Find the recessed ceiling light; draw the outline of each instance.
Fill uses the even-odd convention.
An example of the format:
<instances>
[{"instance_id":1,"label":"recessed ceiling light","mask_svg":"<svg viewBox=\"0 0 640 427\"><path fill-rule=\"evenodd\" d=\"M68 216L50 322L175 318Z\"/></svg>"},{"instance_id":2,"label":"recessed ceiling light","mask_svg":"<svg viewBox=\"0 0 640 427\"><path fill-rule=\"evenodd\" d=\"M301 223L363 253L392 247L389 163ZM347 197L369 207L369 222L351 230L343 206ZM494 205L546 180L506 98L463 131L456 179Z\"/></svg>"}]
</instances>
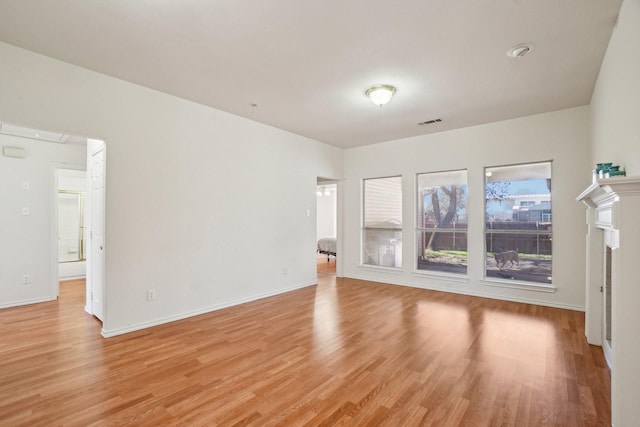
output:
<instances>
[{"instance_id":1,"label":"recessed ceiling light","mask_svg":"<svg viewBox=\"0 0 640 427\"><path fill-rule=\"evenodd\" d=\"M515 46L511 48L506 52L507 56L508 56L512 58L519 58L524 56L531 52L533 49L532 45L528 44L521 44Z\"/></svg>"}]
</instances>

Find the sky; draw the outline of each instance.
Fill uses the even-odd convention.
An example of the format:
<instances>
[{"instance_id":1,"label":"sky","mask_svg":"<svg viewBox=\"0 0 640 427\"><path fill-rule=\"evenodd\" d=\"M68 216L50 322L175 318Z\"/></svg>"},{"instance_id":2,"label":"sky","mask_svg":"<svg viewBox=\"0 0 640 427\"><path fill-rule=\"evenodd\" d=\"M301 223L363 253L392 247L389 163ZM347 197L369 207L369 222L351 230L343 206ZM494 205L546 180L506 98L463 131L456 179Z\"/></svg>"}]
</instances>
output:
<instances>
[{"instance_id":1,"label":"sky","mask_svg":"<svg viewBox=\"0 0 640 427\"><path fill-rule=\"evenodd\" d=\"M545 179L534 179L536 180L513 181L510 186L512 194L550 194Z\"/></svg>"},{"instance_id":2,"label":"sky","mask_svg":"<svg viewBox=\"0 0 640 427\"><path fill-rule=\"evenodd\" d=\"M509 193L513 195L518 195L549 194L546 179L534 179L530 180L512 181L509 186ZM512 203L492 201L487 203L486 209L488 214L492 216L505 217L511 218L512 207ZM425 212L432 209L430 196L423 199ZM444 211L448 205L446 197L443 195L441 199L441 207ZM457 211L460 218L466 217L466 209L462 208ZM466 193L466 185L463 192ZM463 198L466 199L466 195Z\"/></svg>"}]
</instances>

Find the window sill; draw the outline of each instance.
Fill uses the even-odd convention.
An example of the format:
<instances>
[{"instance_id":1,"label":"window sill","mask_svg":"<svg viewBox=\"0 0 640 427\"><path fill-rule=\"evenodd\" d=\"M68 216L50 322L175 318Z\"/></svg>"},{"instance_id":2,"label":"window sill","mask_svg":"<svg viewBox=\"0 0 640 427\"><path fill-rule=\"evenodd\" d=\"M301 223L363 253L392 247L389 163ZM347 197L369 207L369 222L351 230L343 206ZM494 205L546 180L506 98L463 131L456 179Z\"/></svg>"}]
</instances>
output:
<instances>
[{"instance_id":1,"label":"window sill","mask_svg":"<svg viewBox=\"0 0 640 427\"><path fill-rule=\"evenodd\" d=\"M452 282L467 283L469 282L468 275L464 274L459 274L440 272L434 272L427 270L414 270L411 274L415 277L420 277L431 278L450 281Z\"/></svg>"},{"instance_id":2,"label":"window sill","mask_svg":"<svg viewBox=\"0 0 640 427\"><path fill-rule=\"evenodd\" d=\"M395 267L391 267L374 265L364 264L359 264L359 268L366 270L367 270L386 273L399 275L404 273L405 272L401 269L403 268Z\"/></svg>"},{"instance_id":3,"label":"window sill","mask_svg":"<svg viewBox=\"0 0 640 427\"><path fill-rule=\"evenodd\" d=\"M558 288L552 285L540 284L536 284L529 282L511 280L489 279L481 279L481 283L486 286L490 286L508 288L527 290L540 292L551 293L555 293Z\"/></svg>"}]
</instances>

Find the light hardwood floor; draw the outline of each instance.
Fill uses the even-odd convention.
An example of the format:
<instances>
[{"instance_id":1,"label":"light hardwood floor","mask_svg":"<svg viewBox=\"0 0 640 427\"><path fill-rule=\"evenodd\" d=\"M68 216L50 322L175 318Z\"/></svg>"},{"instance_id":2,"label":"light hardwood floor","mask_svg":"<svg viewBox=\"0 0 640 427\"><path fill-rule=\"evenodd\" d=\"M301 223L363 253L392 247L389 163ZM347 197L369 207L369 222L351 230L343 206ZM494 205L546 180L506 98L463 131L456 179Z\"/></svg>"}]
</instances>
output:
<instances>
[{"instance_id":1,"label":"light hardwood floor","mask_svg":"<svg viewBox=\"0 0 640 427\"><path fill-rule=\"evenodd\" d=\"M317 271L319 278L324 275L336 275L336 261L335 257L329 257L329 260L327 260L327 256L322 254L317 254L316 260L317 264Z\"/></svg>"},{"instance_id":2,"label":"light hardwood floor","mask_svg":"<svg viewBox=\"0 0 640 427\"><path fill-rule=\"evenodd\" d=\"M610 379L600 348L587 345L584 338L583 313L340 278L319 273L319 285L204 315L108 339L99 337L100 323L83 311L84 298L83 281L62 283L61 296L57 302L0 310L0 426L106 425L200 425L419 426L610 426Z\"/></svg>"}]
</instances>

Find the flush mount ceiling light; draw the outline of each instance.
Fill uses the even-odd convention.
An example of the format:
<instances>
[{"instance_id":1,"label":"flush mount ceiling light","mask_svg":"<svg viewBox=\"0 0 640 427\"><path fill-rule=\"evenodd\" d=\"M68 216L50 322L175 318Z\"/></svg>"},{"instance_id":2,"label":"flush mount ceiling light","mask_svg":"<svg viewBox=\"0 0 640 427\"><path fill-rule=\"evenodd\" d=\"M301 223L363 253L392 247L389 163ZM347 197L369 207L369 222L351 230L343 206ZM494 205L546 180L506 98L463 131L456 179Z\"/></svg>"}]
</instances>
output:
<instances>
[{"instance_id":1,"label":"flush mount ceiling light","mask_svg":"<svg viewBox=\"0 0 640 427\"><path fill-rule=\"evenodd\" d=\"M331 193L330 189L326 188L326 186L322 186L321 188L317 186L317 190L316 195L319 196L330 196L331 194Z\"/></svg>"},{"instance_id":2,"label":"flush mount ceiling light","mask_svg":"<svg viewBox=\"0 0 640 427\"><path fill-rule=\"evenodd\" d=\"M532 45L528 44L520 44L511 48L506 52L507 56L508 56L512 58L519 58L524 56L531 52L533 48Z\"/></svg>"},{"instance_id":3,"label":"flush mount ceiling light","mask_svg":"<svg viewBox=\"0 0 640 427\"><path fill-rule=\"evenodd\" d=\"M391 99L397 88L389 85L377 85L370 88L366 91L366 95L370 98L373 103L379 106L387 104Z\"/></svg>"}]
</instances>

